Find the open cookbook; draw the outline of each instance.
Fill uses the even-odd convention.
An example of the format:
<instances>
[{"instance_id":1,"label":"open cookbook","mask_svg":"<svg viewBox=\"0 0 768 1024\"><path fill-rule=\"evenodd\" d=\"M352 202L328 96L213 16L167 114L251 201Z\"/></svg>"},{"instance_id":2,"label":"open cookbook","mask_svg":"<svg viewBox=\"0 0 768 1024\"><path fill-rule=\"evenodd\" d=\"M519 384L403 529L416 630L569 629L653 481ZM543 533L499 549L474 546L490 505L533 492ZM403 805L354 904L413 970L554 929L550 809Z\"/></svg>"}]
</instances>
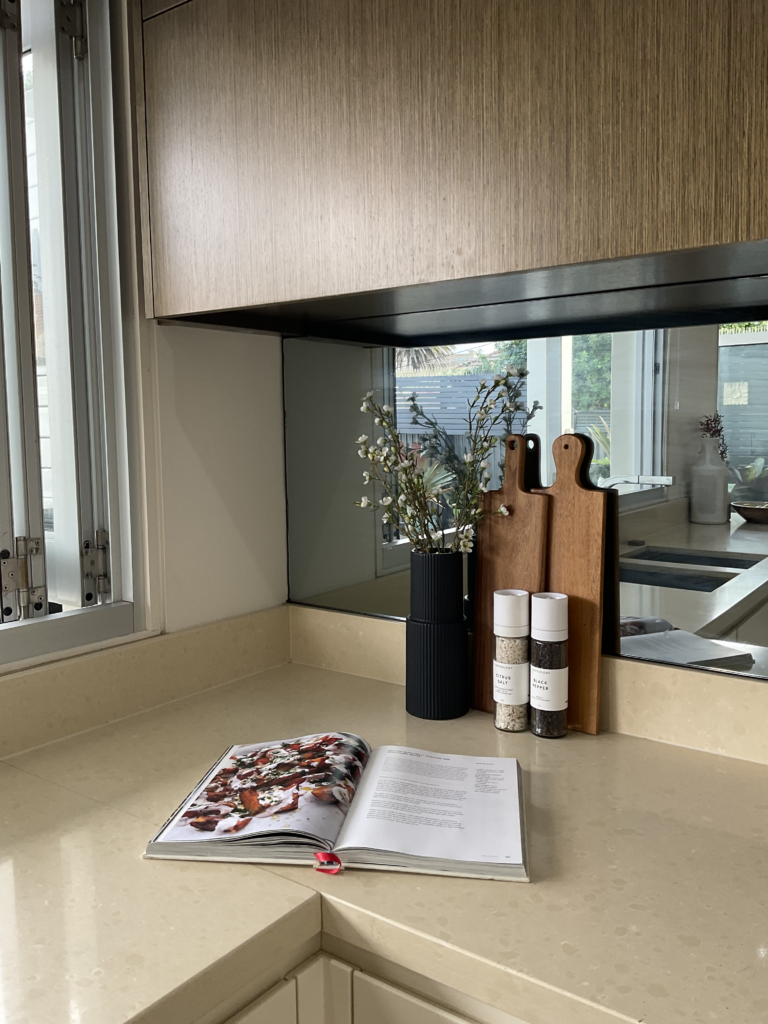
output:
<instances>
[{"instance_id":1,"label":"open cookbook","mask_svg":"<svg viewBox=\"0 0 768 1024\"><path fill-rule=\"evenodd\" d=\"M344 866L527 881L521 774L516 759L441 754L400 746L382 746L374 750L360 737L342 731L283 740L233 746L224 754L150 842L144 855L157 858L315 864L314 852L334 853Z\"/></svg>"}]
</instances>

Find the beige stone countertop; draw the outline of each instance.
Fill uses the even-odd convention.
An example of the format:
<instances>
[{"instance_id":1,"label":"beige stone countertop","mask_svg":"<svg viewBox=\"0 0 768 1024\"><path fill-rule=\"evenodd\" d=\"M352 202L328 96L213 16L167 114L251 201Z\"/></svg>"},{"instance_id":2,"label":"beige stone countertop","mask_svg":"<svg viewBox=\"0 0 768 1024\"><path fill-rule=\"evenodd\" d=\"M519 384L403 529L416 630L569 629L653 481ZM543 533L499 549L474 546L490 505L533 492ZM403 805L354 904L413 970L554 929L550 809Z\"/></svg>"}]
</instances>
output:
<instances>
[{"instance_id":1,"label":"beige stone countertop","mask_svg":"<svg viewBox=\"0 0 768 1024\"><path fill-rule=\"evenodd\" d=\"M733 511L729 522L721 525L705 525L686 522L653 531L644 531L641 522L631 532L639 539L645 540L647 545L710 552L753 554L757 556L768 556L768 526L748 522ZM625 543L621 549L622 555L639 550Z\"/></svg>"},{"instance_id":2,"label":"beige stone countertop","mask_svg":"<svg viewBox=\"0 0 768 1024\"><path fill-rule=\"evenodd\" d=\"M768 1007L768 767L610 733L596 738L575 734L556 741L496 732L490 716L475 712L454 722L422 722L405 715L403 687L290 664L0 762L2 807L0 1020L5 1024L188 1024L213 1021L212 1010L229 999L233 1010L270 982L288 959L297 964L319 946L321 904L324 946L338 954L369 951L535 1024L581 1024L617 1020L659 1024L767 1024ZM373 744L401 743L438 751L519 757L524 770L532 884L354 871L328 878L306 868L142 860L145 843L228 745L332 729L358 732Z\"/></svg>"}]
</instances>

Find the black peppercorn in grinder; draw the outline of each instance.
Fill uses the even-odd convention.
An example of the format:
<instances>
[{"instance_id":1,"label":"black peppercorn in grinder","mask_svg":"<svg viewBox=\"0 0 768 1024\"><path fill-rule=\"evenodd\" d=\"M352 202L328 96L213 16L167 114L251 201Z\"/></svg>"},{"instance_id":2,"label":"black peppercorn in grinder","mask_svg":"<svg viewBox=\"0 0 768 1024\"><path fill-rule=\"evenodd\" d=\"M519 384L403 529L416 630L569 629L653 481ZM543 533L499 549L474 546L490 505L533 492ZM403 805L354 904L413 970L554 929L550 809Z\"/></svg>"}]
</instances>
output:
<instances>
[{"instance_id":1,"label":"black peppercorn in grinder","mask_svg":"<svg viewBox=\"0 0 768 1024\"><path fill-rule=\"evenodd\" d=\"M568 601L567 595L556 593L540 593L533 595L531 603L530 700L530 729L537 736L552 738L565 736L568 701Z\"/></svg>"}]
</instances>

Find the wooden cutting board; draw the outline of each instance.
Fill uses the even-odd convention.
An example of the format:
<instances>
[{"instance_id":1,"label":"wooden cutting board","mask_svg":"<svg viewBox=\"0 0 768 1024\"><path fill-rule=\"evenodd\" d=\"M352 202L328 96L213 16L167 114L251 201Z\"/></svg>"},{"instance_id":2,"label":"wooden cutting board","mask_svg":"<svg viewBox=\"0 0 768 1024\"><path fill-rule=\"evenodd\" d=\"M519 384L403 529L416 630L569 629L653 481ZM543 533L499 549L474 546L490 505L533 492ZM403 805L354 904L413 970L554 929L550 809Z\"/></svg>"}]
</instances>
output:
<instances>
[{"instance_id":1,"label":"wooden cutting board","mask_svg":"<svg viewBox=\"0 0 768 1024\"><path fill-rule=\"evenodd\" d=\"M585 487L593 490L598 489L607 495L603 607L602 654L615 655L620 654L620 613L619 514L619 494L615 488L597 488L590 480L589 469L594 453L594 442L588 435L578 434L588 444L588 454L582 466L582 481Z\"/></svg>"},{"instance_id":2,"label":"wooden cutting board","mask_svg":"<svg viewBox=\"0 0 768 1024\"><path fill-rule=\"evenodd\" d=\"M538 461L539 445L536 435L509 435L506 442L504 479L501 489L485 493L483 505L486 514L480 522L478 532L474 624L474 679L473 708L494 713L492 672L493 650L493 592L500 589L522 589L532 593L542 590L545 586L549 497L527 491L525 484L526 475L537 478L538 466L532 466L528 460ZM494 515L502 504L510 511L508 516Z\"/></svg>"},{"instance_id":3,"label":"wooden cutting board","mask_svg":"<svg viewBox=\"0 0 768 1024\"><path fill-rule=\"evenodd\" d=\"M569 692L568 727L595 735L599 732L600 695L606 528L609 498L607 492L589 485L588 471L593 447L589 439L576 434L564 434L552 444L557 478L552 486L539 492L550 497L549 530L546 587L547 591L565 593L569 598Z\"/></svg>"},{"instance_id":4,"label":"wooden cutting board","mask_svg":"<svg viewBox=\"0 0 768 1024\"><path fill-rule=\"evenodd\" d=\"M590 480L590 465L594 455L594 441L589 435L577 434L587 445L587 455L582 465L582 482L586 488L593 490L602 490L607 496L603 605L602 655L620 655L620 593L619 534L619 494L615 488L599 488ZM533 489L536 485L530 482L529 489Z\"/></svg>"},{"instance_id":5,"label":"wooden cutting board","mask_svg":"<svg viewBox=\"0 0 768 1024\"><path fill-rule=\"evenodd\" d=\"M619 493L613 488L609 488L605 491L607 498L603 608L603 626L602 649L603 654L620 655L620 576L619 547Z\"/></svg>"}]
</instances>

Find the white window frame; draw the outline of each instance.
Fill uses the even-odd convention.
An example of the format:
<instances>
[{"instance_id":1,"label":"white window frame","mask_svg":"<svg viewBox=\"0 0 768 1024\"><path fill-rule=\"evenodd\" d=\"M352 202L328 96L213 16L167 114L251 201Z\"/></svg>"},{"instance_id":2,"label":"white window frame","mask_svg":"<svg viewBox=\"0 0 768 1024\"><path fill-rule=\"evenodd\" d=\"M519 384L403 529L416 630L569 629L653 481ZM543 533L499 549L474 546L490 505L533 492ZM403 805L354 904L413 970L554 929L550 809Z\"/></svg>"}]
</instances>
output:
<instances>
[{"instance_id":1,"label":"white window frame","mask_svg":"<svg viewBox=\"0 0 768 1024\"><path fill-rule=\"evenodd\" d=\"M58 142L62 184L59 216L67 228L60 233L59 272L67 274L66 303L59 311L70 329L72 390L70 479L77 492L79 514L66 539L71 579L85 606L53 615L38 613L23 621L4 622L0 627L0 666L41 658L77 648L106 644L135 634L133 595L133 555L129 528L133 506L128 484L129 468L122 321L109 6L96 0L85 0L83 7L87 41L86 60L76 60L72 41L52 19L63 17L60 4L50 4L47 40L38 36L38 44L55 48L62 124L75 124L75 132L62 131L52 146ZM6 22L2 32L3 112L12 119L8 161L0 171L0 190L6 179L14 201L7 204L12 223L0 225L0 246L12 238L16 317L13 356L25 373L18 375L23 388L6 379L2 394L18 395L17 408L4 408L0 399L0 492L5 473L13 469L14 425L24 421L23 438L15 437L16 450L23 449L27 457L21 475L17 467L13 497L18 509L12 532L18 536L22 510L26 513L25 536L44 538L32 334L28 225L21 99L20 33ZM79 571L81 544L95 540L99 528L108 530L110 593L85 600L92 588ZM10 539L6 503L0 495L0 549ZM3 259L0 283L7 295L8 262ZM5 353L9 347L8 317L3 315Z\"/></svg>"},{"instance_id":2,"label":"white window frame","mask_svg":"<svg viewBox=\"0 0 768 1024\"><path fill-rule=\"evenodd\" d=\"M32 318L22 90L20 58L20 25L18 6L2 1L4 26L0 32L0 89L0 294L2 298L2 338L0 344L3 366L3 402L0 446L4 450L0 459L4 472L0 487L5 495L0 511L3 542L0 546L0 560L16 554L15 536L43 538L42 489L40 475L35 362L32 341ZM45 586L45 552L42 546L29 560L29 590L34 592ZM3 593L2 616L14 619L23 612L18 593ZM26 606L32 616L45 612L45 607L35 610L36 600Z\"/></svg>"},{"instance_id":3,"label":"white window frame","mask_svg":"<svg viewBox=\"0 0 768 1024\"><path fill-rule=\"evenodd\" d=\"M664 376L661 370L664 365L665 331L658 329L635 332L633 429L636 440L636 454L633 468L626 471L634 475L659 477L664 475L665 431L665 403ZM620 511L625 512L666 502L669 498L668 486L652 484L630 491L620 491L619 503Z\"/></svg>"},{"instance_id":4,"label":"white window frame","mask_svg":"<svg viewBox=\"0 0 768 1024\"><path fill-rule=\"evenodd\" d=\"M384 524L382 520L383 511L380 507L373 515L375 532L376 576L380 577L403 571L410 566L411 542L403 535L398 539L389 541L385 539ZM378 400L383 404L395 405L395 360L396 348L392 346L383 346L380 351L372 350L372 386L379 393ZM374 493L377 500L380 496L380 486L374 482Z\"/></svg>"},{"instance_id":5,"label":"white window frame","mask_svg":"<svg viewBox=\"0 0 768 1024\"><path fill-rule=\"evenodd\" d=\"M611 409L625 409L624 425L633 439L632 463L619 472L634 476L659 477L664 475L664 379L660 369L664 364L664 330L631 331L630 373L619 382L619 389L630 393L617 395L612 381ZM554 478L553 442L561 433L573 430L571 388L573 335L537 338L528 340L528 393L543 403L543 409L532 423L532 431L540 435L542 451L542 476L546 484ZM668 487L656 484L618 485L621 513L668 501ZM612 411L611 423L612 433L617 429ZM618 475L612 464L611 475Z\"/></svg>"}]
</instances>

